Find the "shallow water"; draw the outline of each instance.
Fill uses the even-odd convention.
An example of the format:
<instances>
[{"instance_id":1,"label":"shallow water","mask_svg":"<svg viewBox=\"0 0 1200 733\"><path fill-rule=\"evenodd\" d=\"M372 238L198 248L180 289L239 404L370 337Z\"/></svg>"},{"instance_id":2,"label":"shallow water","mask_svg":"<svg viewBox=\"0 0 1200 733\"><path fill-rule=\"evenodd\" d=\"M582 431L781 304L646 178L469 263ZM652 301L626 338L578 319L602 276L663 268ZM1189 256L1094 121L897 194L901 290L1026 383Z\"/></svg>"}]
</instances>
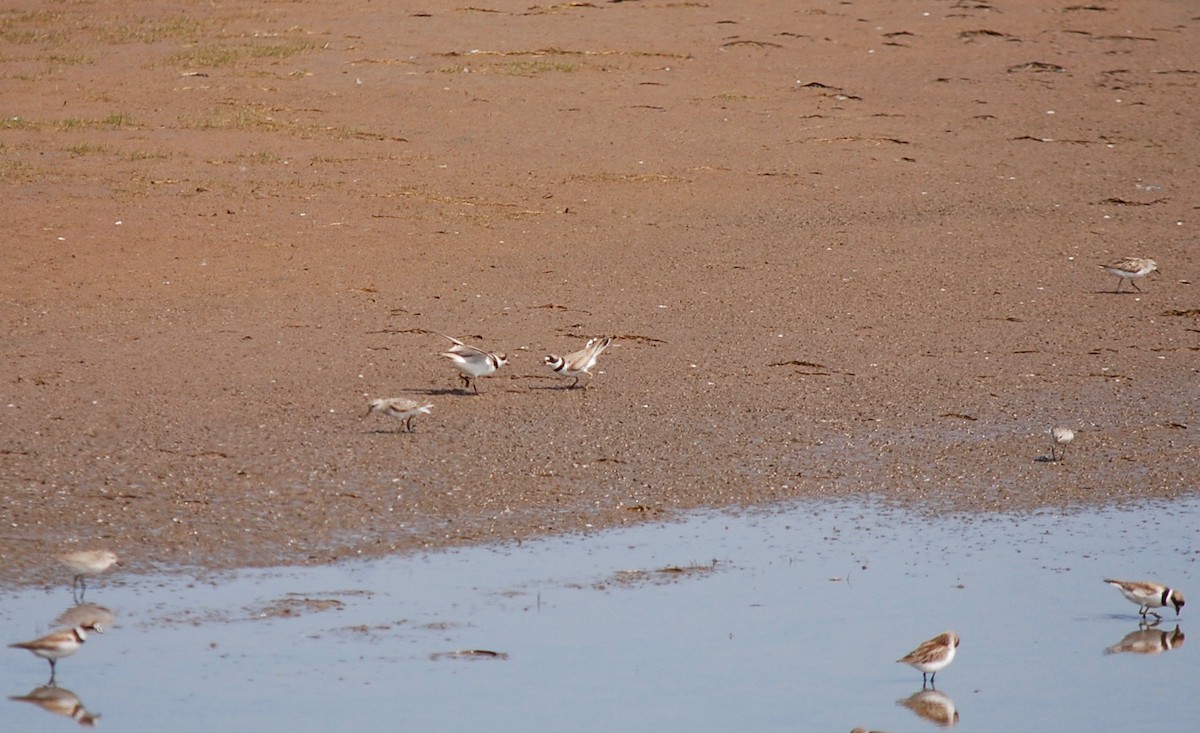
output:
<instances>
[{"instance_id":1,"label":"shallow water","mask_svg":"<svg viewBox=\"0 0 1200 733\"><path fill-rule=\"evenodd\" d=\"M58 682L112 730L192 731L269 729L299 732L349 728L439 730L849 731L854 725L896 731L939 727L898 702L921 691L921 673L893 661L941 630L953 628L963 637L957 660L937 677L938 694L923 697L932 712L954 707L961 731L1129 729L1144 727L1148 709L1158 730L1190 730L1200 711L1195 692L1197 642L1181 645L1193 607L1157 626L1176 647L1159 654L1105 653L1139 628L1136 608L1100 580L1107 576L1160 579L1196 590L1200 500L1140 509L1012 516L938 518L880 506L810 503L764 513L701 516L682 522L495 548L476 548L317 568L238 572L213 578L113 576L94 581L85 599L116 611L116 625L59 664ZM9 594L0 613L9 642L38 637L72 601L71 589L64 586ZM0 679L7 696L23 696L47 680L49 665L22 650L6 649ZM75 723L29 702L0 701L4 730L64 730ZM461 650L487 650L497 655L454 656ZM1164 635L1150 632L1138 640L1158 644Z\"/></svg>"}]
</instances>

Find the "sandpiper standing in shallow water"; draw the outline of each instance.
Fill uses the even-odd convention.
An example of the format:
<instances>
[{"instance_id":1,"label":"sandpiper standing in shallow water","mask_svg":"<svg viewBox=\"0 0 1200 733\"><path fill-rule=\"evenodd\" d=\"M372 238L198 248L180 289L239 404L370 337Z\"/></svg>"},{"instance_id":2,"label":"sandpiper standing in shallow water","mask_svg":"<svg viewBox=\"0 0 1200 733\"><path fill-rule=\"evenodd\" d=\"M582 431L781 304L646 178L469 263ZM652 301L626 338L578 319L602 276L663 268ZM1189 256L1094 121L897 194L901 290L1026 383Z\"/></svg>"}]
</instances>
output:
<instances>
[{"instance_id":1,"label":"sandpiper standing in shallow water","mask_svg":"<svg viewBox=\"0 0 1200 733\"><path fill-rule=\"evenodd\" d=\"M439 334L453 343L452 347L439 355L451 360L460 372L460 378L464 385L464 389L469 386L474 388L475 394L479 393L475 382L478 377L488 376L494 373L501 367L507 364L506 355L501 353L493 353L468 345L457 339L443 334Z\"/></svg>"},{"instance_id":2,"label":"sandpiper standing in shallow water","mask_svg":"<svg viewBox=\"0 0 1200 733\"><path fill-rule=\"evenodd\" d=\"M1124 281L1128 280L1137 292L1141 292L1135 281L1139 278L1144 277L1157 270L1157 264L1153 259L1143 258L1125 258L1100 266L1103 270L1119 278L1115 292L1121 292L1120 288Z\"/></svg>"},{"instance_id":3,"label":"sandpiper standing in shallow water","mask_svg":"<svg viewBox=\"0 0 1200 733\"><path fill-rule=\"evenodd\" d=\"M595 365L600 355L612 342L612 338L606 337L601 339L589 339L583 349L564 356L548 355L544 358L544 363L554 371L562 376L575 378L570 388L576 387L583 375L592 376L590 371Z\"/></svg>"},{"instance_id":4,"label":"sandpiper standing in shallow water","mask_svg":"<svg viewBox=\"0 0 1200 733\"><path fill-rule=\"evenodd\" d=\"M1055 427L1050 429L1050 435L1052 439L1052 448L1051 461L1061 461L1065 456L1066 447L1074 438L1074 431L1065 427Z\"/></svg>"},{"instance_id":5,"label":"sandpiper standing in shallow water","mask_svg":"<svg viewBox=\"0 0 1200 733\"><path fill-rule=\"evenodd\" d=\"M412 418L419 414L431 414L432 403L424 403L408 398L381 398L370 401L366 417L375 411L404 421L407 432L412 432Z\"/></svg>"},{"instance_id":6,"label":"sandpiper standing in shallow water","mask_svg":"<svg viewBox=\"0 0 1200 733\"><path fill-rule=\"evenodd\" d=\"M953 631L946 631L922 643L915 649L897 661L899 663L906 663L923 673L923 689L927 684L932 685L937 672L949 665L954 659L960 640L959 636Z\"/></svg>"},{"instance_id":7,"label":"sandpiper standing in shallow water","mask_svg":"<svg viewBox=\"0 0 1200 733\"><path fill-rule=\"evenodd\" d=\"M1117 588L1127 600L1138 605L1143 619L1149 614L1161 620L1161 615L1149 609L1169 606L1173 606L1178 616L1185 603L1183 595L1180 591L1159 583L1147 581L1130 581L1105 578L1104 582Z\"/></svg>"}]
</instances>

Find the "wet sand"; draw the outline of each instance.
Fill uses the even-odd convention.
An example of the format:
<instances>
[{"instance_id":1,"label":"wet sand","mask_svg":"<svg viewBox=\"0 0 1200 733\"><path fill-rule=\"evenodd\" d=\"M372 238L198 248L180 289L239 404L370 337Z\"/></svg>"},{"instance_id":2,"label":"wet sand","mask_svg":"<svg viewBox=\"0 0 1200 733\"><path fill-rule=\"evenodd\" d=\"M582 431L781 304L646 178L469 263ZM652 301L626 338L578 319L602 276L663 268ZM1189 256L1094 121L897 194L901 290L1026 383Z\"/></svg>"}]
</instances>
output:
<instances>
[{"instance_id":1,"label":"wet sand","mask_svg":"<svg viewBox=\"0 0 1200 733\"><path fill-rule=\"evenodd\" d=\"M1196 190L1200 189L1199 15L1185 4L953 3L598 2L533 5L527 1L411 6L368 3L18 3L0 15L0 180L6 205L0 304L5 330L0 428L0 581L26 583L60 575L46 557L64 549L115 548L128 569L292 564L601 528L698 509L861 494L943 510L989 511L1129 502L1193 493L1200 475L1200 304L1194 289ZM508 354L511 364L464 395L436 330ZM604 334L616 337L587 389L568 389L541 361ZM427 397L435 407L411 432L365 409L370 397ZM1123 292L1097 264L1127 255L1156 258L1162 270ZM1064 462L1048 462L1052 424L1077 430Z\"/></svg>"}]
</instances>

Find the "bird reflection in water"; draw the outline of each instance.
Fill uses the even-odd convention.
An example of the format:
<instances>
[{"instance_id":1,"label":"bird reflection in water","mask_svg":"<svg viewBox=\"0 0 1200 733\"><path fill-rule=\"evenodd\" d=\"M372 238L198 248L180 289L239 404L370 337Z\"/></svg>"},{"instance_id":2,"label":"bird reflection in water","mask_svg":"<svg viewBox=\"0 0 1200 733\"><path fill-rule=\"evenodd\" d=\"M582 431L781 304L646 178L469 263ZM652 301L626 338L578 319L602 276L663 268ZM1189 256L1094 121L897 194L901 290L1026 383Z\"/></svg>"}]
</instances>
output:
<instances>
[{"instance_id":1,"label":"bird reflection in water","mask_svg":"<svg viewBox=\"0 0 1200 733\"><path fill-rule=\"evenodd\" d=\"M1173 631L1158 630L1153 624L1141 624L1138 629L1128 634L1118 642L1104 650L1104 654L1127 653L1146 655L1158 654L1181 647L1184 643L1186 637L1177 624Z\"/></svg>"},{"instance_id":2,"label":"bird reflection in water","mask_svg":"<svg viewBox=\"0 0 1200 733\"><path fill-rule=\"evenodd\" d=\"M10 700L32 703L51 713L64 716L73 719L82 726L92 727L100 716L89 712L76 694L67 689L53 686L39 686L23 696L11 696Z\"/></svg>"},{"instance_id":3,"label":"bird reflection in water","mask_svg":"<svg viewBox=\"0 0 1200 733\"><path fill-rule=\"evenodd\" d=\"M924 689L907 698L897 701L898 704L908 708L920 717L942 727L949 727L955 725L959 720L959 714L952 699L942 692L932 689Z\"/></svg>"}]
</instances>

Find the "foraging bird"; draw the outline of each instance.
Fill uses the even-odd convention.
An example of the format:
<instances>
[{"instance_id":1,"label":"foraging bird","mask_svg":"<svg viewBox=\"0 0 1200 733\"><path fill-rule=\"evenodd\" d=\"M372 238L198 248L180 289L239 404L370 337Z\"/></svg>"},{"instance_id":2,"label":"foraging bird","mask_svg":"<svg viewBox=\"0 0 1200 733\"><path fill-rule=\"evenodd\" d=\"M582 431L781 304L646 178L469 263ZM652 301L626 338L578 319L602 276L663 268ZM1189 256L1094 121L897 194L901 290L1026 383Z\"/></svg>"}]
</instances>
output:
<instances>
[{"instance_id":1,"label":"foraging bird","mask_svg":"<svg viewBox=\"0 0 1200 733\"><path fill-rule=\"evenodd\" d=\"M574 377L571 389L579 385L580 377L585 374L591 377L591 370L595 365L600 355L612 342L612 338L606 337L602 339L589 339L584 348L565 356L547 355L544 359L544 363L554 371L565 377Z\"/></svg>"},{"instance_id":2,"label":"foraging bird","mask_svg":"<svg viewBox=\"0 0 1200 733\"><path fill-rule=\"evenodd\" d=\"M1130 581L1111 579L1105 579L1104 582L1117 588L1127 600L1139 606L1140 614L1144 618L1149 614L1161 620L1161 615L1149 609L1169 606L1173 606L1178 617L1181 609L1185 604L1184 596L1181 592L1159 583L1147 581Z\"/></svg>"},{"instance_id":3,"label":"foraging bird","mask_svg":"<svg viewBox=\"0 0 1200 733\"><path fill-rule=\"evenodd\" d=\"M1050 433L1052 440L1052 450L1051 461L1061 461L1065 456L1066 447L1074 438L1074 433L1071 429L1063 427L1055 427L1050 429ZM1056 452L1061 448L1061 453Z\"/></svg>"},{"instance_id":4,"label":"foraging bird","mask_svg":"<svg viewBox=\"0 0 1200 733\"><path fill-rule=\"evenodd\" d=\"M1148 275L1157 270L1157 263L1152 259L1127 257L1108 264L1098 265L1105 271L1119 278L1115 292L1119 293L1122 285L1127 279L1137 291L1141 292L1134 280Z\"/></svg>"},{"instance_id":5,"label":"foraging bird","mask_svg":"<svg viewBox=\"0 0 1200 733\"><path fill-rule=\"evenodd\" d=\"M412 418L419 414L430 414L432 409L432 403L423 403L416 400L405 398L381 398L370 401L366 417L375 411L404 421L407 432L412 432Z\"/></svg>"},{"instance_id":6,"label":"foraging bird","mask_svg":"<svg viewBox=\"0 0 1200 733\"><path fill-rule=\"evenodd\" d=\"M946 631L922 643L915 649L897 661L899 663L906 663L923 673L923 690L926 684L932 685L937 672L949 665L954 659L960 640L959 636L953 631Z\"/></svg>"},{"instance_id":7,"label":"foraging bird","mask_svg":"<svg viewBox=\"0 0 1200 733\"><path fill-rule=\"evenodd\" d=\"M472 386L477 395L478 390L475 380L479 377L491 375L507 363L506 355L501 353L493 353L468 345L457 339L443 334L439 334L453 343L452 347L439 355L451 360L459 370L464 387Z\"/></svg>"}]
</instances>

